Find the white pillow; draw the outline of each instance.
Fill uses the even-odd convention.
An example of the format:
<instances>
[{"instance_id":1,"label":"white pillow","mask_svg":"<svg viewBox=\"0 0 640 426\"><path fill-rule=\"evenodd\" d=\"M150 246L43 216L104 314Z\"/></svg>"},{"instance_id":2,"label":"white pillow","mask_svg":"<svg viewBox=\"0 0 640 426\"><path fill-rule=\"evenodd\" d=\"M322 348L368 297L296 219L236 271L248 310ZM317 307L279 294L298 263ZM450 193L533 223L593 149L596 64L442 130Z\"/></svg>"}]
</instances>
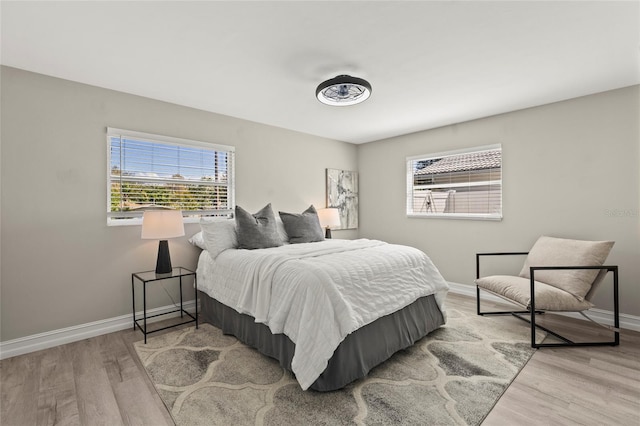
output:
<instances>
[{"instance_id":1,"label":"white pillow","mask_svg":"<svg viewBox=\"0 0 640 426\"><path fill-rule=\"evenodd\" d=\"M285 244L289 242L289 237L287 233L283 222L281 218L276 216L276 220L277 230L279 236Z\"/></svg>"},{"instance_id":2,"label":"white pillow","mask_svg":"<svg viewBox=\"0 0 640 426\"><path fill-rule=\"evenodd\" d=\"M208 220L201 219L200 224L203 234L204 244L214 261L220 253L228 249L237 248L238 244L237 240L235 220L232 219Z\"/></svg>"},{"instance_id":3,"label":"white pillow","mask_svg":"<svg viewBox=\"0 0 640 426\"><path fill-rule=\"evenodd\" d=\"M206 250L207 248L204 241L203 232L201 231L192 236L188 241L193 245L203 250Z\"/></svg>"}]
</instances>

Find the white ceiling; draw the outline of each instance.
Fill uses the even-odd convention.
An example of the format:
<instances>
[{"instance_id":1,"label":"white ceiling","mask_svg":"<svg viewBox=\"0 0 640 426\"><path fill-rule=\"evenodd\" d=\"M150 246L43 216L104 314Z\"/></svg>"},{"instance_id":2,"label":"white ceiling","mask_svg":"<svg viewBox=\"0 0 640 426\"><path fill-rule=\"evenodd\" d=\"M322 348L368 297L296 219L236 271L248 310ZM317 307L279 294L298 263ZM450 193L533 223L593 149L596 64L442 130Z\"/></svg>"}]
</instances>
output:
<instances>
[{"instance_id":1,"label":"white ceiling","mask_svg":"<svg viewBox=\"0 0 640 426\"><path fill-rule=\"evenodd\" d=\"M166 2L154 1L132 2L1 2L1 63L5 65L338 140L362 143L640 83L640 2L456 1L354 1ZM321 81L344 73L367 79L373 86L371 98L358 106L330 107L315 100L315 88Z\"/></svg>"}]
</instances>

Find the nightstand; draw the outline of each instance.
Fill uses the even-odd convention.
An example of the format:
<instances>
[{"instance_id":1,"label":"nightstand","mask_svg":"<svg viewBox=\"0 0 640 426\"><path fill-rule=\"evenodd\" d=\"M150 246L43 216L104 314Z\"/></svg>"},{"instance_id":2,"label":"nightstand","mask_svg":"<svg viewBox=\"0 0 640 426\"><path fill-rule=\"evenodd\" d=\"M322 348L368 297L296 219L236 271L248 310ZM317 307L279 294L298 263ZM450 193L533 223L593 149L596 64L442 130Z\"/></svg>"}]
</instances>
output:
<instances>
[{"instance_id":1,"label":"nightstand","mask_svg":"<svg viewBox=\"0 0 640 426\"><path fill-rule=\"evenodd\" d=\"M132 273L131 281L133 308L133 329L135 330L136 326L143 332L145 345L147 341L147 335L156 332L188 323L195 322L197 330L198 326L198 313L197 282L196 273L188 269L181 267L174 267L170 273L162 274L158 274L154 271L148 271ZM180 308L171 311L153 315L147 315L146 294L148 285L157 282L177 278L180 286ZM147 319L170 314L180 311L180 317L184 319L185 315L190 319L179 323L149 331L147 327ZM195 293L195 316L183 309L183 278L193 276L193 282ZM136 313L135 280L142 282L143 302L143 318L136 318ZM142 325L139 323L142 319Z\"/></svg>"}]
</instances>

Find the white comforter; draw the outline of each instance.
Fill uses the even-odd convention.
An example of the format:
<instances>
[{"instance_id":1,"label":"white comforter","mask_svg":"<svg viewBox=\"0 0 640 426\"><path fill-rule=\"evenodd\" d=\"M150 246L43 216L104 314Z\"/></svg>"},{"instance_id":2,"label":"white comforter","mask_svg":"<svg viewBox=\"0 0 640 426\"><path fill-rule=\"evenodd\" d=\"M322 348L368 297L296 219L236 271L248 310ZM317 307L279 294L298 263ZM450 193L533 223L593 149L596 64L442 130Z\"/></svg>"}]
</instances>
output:
<instances>
[{"instance_id":1,"label":"white comforter","mask_svg":"<svg viewBox=\"0 0 640 426\"><path fill-rule=\"evenodd\" d=\"M274 334L284 333L297 345L291 367L301 387L306 390L324 370L334 351L346 336L359 328L408 305L423 296L435 294L437 302L444 315L443 301L448 285L430 259L418 249L371 240L334 240L255 250L225 250L213 261L206 251L202 253L198 265L198 288L219 301L266 324Z\"/></svg>"}]
</instances>

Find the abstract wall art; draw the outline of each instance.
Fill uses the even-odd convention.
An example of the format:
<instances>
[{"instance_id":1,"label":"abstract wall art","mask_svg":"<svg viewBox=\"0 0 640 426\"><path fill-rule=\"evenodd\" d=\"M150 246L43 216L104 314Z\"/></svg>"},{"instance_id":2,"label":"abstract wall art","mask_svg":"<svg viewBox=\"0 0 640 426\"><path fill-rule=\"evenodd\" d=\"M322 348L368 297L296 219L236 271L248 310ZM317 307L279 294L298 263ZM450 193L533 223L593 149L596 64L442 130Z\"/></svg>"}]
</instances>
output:
<instances>
[{"instance_id":1,"label":"abstract wall art","mask_svg":"<svg viewBox=\"0 0 640 426\"><path fill-rule=\"evenodd\" d=\"M341 224L340 228L335 229L358 229L358 176L357 172L334 169L326 169L327 201L327 207L339 208Z\"/></svg>"}]
</instances>

